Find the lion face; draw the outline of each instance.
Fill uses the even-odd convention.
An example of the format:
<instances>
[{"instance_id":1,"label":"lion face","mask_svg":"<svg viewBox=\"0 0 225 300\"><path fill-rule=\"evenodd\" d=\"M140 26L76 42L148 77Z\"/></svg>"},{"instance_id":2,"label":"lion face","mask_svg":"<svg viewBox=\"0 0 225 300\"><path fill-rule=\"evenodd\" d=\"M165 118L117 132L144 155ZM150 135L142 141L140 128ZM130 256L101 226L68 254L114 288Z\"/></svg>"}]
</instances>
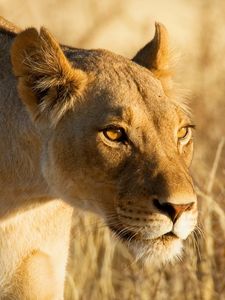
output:
<instances>
[{"instance_id":1,"label":"lion face","mask_svg":"<svg viewBox=\"0 0 225 300\"><path fill-rule=\"evenodd\" d=\"M140 51L132 61L102 50L89 51L72 49L65 50L66 58L59 47L49 34L45 31L40 34L30 29L17 37L12 53L12 59L15 73L23 77L19 83L19 92L34 121L40 128L43 138L43 147L41 163L44 176L53 194L64 199L73 205L99 213L114 233L125 243L138 258L147 258L164 262L180 254L183 240L194 230L197 219L196 198L188 169L190 165L193 151L192 130L193 125L188 115L182 107L168 95L169 80L168 73L163 67L161 52L166 50L163 41L165 30L160 24L156 26L156 36L152 42ZM21 64L15 56L18 52L26 55ZM143 58L146 54L146 48L150 47L149 58L145 66ZM159 41L159 35L162 41L152 49L153 41ZM50 69L53 64L52 60L55 55L53 74ZM27 41L27 34L29 38L28 46L20 41ZM25 47L27 51L21 51L20 47ZM51 48L51 56L47 55ZM41 49L39 43L43 43Z\"/></svg>"},{"instance_id":2,"label":"lion face","mask_svg":"<svg viewBox=\"0 0 225 300\"><path fill-rule=\"evenodd\" d=\"M79 205L98 212L103 216L111 229L125 242L140 255L140 249L148 249L148 255L159 255L170 259L172 252L179 253L181 248L181 240L186 239L196 225L197 212L196 207L196 199L191 178L188 171L192 155L192 123L184 113L164 95L159 83L146 74L145 83L150 86L154 85L154 89L147 88L142 95L136 87L137 81L133 83L131 77L128 85L124 84L122 96L119 88L116 89L118 82L111 82L112 93L108 88L111 83L100 83L101 89L88 91L93 98L82 104L77 112L72 112L58 124L54 133L48 143L47 156L44 165L46 179L62 196L74 205L74 199L79 199ZM137 67L131 63L131 69Z\"/></svg>"}]
</instances>

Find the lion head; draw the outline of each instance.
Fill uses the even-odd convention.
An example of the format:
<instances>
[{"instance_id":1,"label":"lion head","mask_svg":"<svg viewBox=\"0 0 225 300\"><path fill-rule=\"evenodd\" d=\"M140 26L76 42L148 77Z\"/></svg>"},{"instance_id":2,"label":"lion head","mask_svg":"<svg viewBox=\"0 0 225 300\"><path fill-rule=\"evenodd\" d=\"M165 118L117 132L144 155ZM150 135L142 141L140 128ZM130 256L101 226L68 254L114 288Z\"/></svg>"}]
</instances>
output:
<instances>
[{"instance_id":1,"label":"lion head","mask_svg":"<svg viewBox=\"0 0 225 300\"><path fill-rule=\"evenodd\" d=\"M57 42L46 29L42 28L40 34L34 27L21 32L15 39L11 53L14 72L18 79L18 89L20 97L27 109L42 139L42 152L40 161L43 174L53 196L60 197L73 205L99 213L117 236L128 245L137 258L147 258L165 262L180 254L182 247L182 243L195 228L197 217L196 197L189 171L193 149L192 130L193 124L183 102L179 102L174 91L168 46L168 35L164 26L156 23L156 32L154 38L130 60L105 50L84 50L61 46Z\"/></svg>"}]
</instances>

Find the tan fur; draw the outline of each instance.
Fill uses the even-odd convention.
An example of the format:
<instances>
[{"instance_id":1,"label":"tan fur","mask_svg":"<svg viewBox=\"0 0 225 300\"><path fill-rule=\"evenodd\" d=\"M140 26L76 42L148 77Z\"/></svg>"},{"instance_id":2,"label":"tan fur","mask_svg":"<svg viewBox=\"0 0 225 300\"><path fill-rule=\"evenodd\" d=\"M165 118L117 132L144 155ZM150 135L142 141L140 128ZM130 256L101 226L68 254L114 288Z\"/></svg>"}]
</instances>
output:
<instances>
[{"instance_id":1,"label":"tan fur","mask_svg":"<svg viewBox=\"0 0 225 300\"><path fill-rule=\"evenodd\" d=\"M173 88L173 82L172 80L173 72L171 64L171 56L168 35L167 30L164 25L156 22L155 26L156 30L155 31L155 35L152 41L150 42L136 54L133 60L139 64L151 70L154 74L161 82L165 92L168 96L171 95L171 91Z\"/></svg>"},{"instance_id":2,"label":"tan fur","mask_svg":"<svg viewBox=\"0 0 225 300\"><path fill-rule=\"evenodd\" d=\"M29 257L25 257L22 262L19 266L17 271L12 281L12 287L15 279L16 280L15 289L20 290L22 299L46 299L44 300L53 299L57 299L60 293L58 289L58 284L60 284L57 279L54 269L53 262L50 256L37 250L30 252L28 256ZM14 293L14 291L11 292Z\"/></svg>"},{"instance_id":3,"label":"tan fur","mask_svg":"<svg viewBox=\"0 0 225 300\"><path fill-rule=\"evenodd\" d=\"M61 49L56 41L45 28L41 28L40 35L35 28L31 28L24 31L16 38L11 51L14 70L16 76L21 77L20 84L18 90L21 97L34 116L35 119L42 118L49 113L53 124L57 123L63 115L65 111L73 107L74 95L79 96L83 92L87 79L87 75L80 70L74 70L69 63L63 54ZM54 89L58 87L62 89L62 97L65 98L63 105L53 102L56 92ZM41 107L37 105L38 100L36 95L49 89L53 92L47 94L43 102Z\"/></svg>"},{"instance_id":4,"label":"tan fur","mask_svg":"<svg viewBox=\"0 0 225 300\"><path fill-rule=\"evenodd\" d=\"M43 27L39 32L33 28L23 31L16 36L16 28L13 33L6 28L0 27L0 154L0 299L54 300L63 299L63 290L68 249L71 219L73 206L93 211L101 215L118 237L126 243L136 258L160 263L172 260L181 253L182 242L195 228L197 217L196 197L188 169L191 163L193 144L190 127L187 132L187 138L177 139L179 128L193 125L182 104L167 96L173 74L169 71L168 38L164 25L157 24L155 37L148 46L139 51L132 61L105 50L86 50L60 46L52 35ZM112 141L107 138L107 130L116 130L122 130L122 140Z\"/></svg>"},{"instance_id":5,"label":"tan fur","mask_svg":"<svg viewBox=\"0 0 225 300\"><path fill-rule=\"evenodd\" d=\"M22 30L14 24L9 21L5 19L1 16L0 17L0 30L2 30L15 34L19 33Z\"/></svg>"}]
</instances>

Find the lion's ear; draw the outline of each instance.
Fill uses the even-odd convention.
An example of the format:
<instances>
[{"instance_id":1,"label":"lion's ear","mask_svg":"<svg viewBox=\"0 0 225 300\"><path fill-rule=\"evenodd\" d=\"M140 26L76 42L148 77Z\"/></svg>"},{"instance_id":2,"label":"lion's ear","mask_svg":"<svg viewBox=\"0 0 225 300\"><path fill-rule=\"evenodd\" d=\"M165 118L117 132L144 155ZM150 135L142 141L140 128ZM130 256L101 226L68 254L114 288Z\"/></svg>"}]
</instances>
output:
<instances>
[{"instance_id":1,"label":"lion's ear","mask_svg":"<svg viewBox=\"0 0 225 300\"><path fill-rule=\"evenodd\" d=\"M31 113L34 119L46 119L50 120L51 124L56 124L67 110L73 107L77 97L81 97L87 82L87 74L78 69L74 69L70 64L56 40L45 28L41 28L40 33L34 28L30 28L20 33L15 39L11 51L11 58L14 72L19 80L18 90L21 98Z\"/></svg>"},{"instance_id":2,"label":"lion's ear","mask_svg":"<svg viewBox=\"0 0 225 300\"><path fill-rule=\"evenodd\" d=\"M172 72L170 64L171 63L170 58L169 41L168 37L168 33L164 25L159 23L155 23L155 34L153 39L138 52L132 60L142 66L150 70L161 82L165 92L169 93L172 83Z\"/></svg>"}]
</instances>

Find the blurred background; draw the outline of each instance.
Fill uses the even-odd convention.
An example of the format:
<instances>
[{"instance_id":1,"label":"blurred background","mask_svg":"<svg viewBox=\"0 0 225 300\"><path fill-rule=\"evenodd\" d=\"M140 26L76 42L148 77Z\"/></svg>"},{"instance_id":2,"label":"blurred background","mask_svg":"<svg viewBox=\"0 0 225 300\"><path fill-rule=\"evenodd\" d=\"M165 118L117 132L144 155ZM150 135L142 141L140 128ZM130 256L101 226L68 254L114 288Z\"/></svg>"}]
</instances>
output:
<instances>
[{"instance_id":1,"label":"blurred background","mask_svg":"<svg viewBox=\"0 0 225 300\"><path fill-rule=\"evenodd\" d=\"M87 48L105 48L128 57L132 56L153 37L155 20L165 24L170 34L172 46L178 54L179 60L176 77L181 87L188 91L190 103L197 128L195 135L195 152L192 169L198 195L200 213L199 222L200 230L187 240L184 254L181 262L158 269L150 265L145 266L133 262L133 259L125 248L113 238L110 232L96 216L76 211L72 233L70 259L66 281L65 300L154 300L225 299L225 133L225 2L221 0L156 0L41 0L37 1L27 0L0 0L0 15L22 27L45 25L53 33L61 43Z\"/></svg>"}]
</instances>

